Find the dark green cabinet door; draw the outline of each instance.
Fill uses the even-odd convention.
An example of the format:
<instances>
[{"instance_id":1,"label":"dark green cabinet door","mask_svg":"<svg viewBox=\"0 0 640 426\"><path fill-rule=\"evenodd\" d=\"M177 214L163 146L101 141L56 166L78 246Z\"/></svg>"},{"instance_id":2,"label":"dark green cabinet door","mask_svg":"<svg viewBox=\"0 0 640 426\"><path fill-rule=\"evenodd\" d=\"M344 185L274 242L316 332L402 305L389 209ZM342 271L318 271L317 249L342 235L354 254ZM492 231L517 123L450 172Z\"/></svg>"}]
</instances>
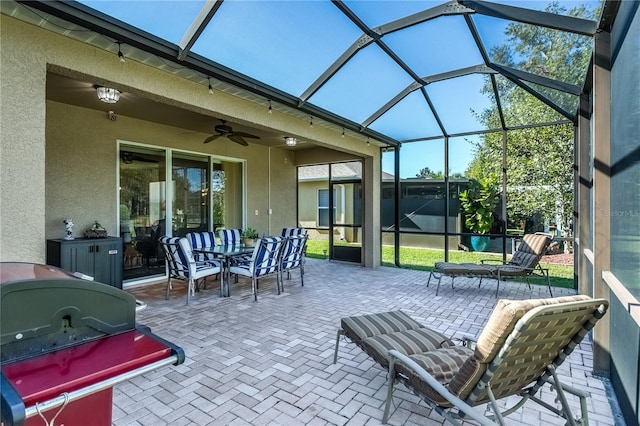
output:
<instances>
[{"instance_id":1,"label":"dark green cabinet door","mask_svg":"<svg viewBox=\"0 0 640 426\"><path fill-rule=\"evenodd\" d=\"M121 241L100 242L96 241L94 248L94 279L95 281L111 285L122 289L122 259L123 257Z\"/></svg>"}]
</instances>

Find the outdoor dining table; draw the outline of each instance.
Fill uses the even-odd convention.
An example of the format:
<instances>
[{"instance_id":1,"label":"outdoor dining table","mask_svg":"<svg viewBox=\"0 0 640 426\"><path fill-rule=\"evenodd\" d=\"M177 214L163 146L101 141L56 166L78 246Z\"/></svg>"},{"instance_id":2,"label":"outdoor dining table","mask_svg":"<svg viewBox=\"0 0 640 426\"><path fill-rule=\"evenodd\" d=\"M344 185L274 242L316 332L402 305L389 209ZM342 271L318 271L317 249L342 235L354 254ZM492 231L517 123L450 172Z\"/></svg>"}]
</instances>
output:
<instances>
[{"instance_id":1,"label":"outdoor dining table","mask_svg":"<svg viewBox=\"0 0 640 426\"><path fill-rule=\"evenodd\" d=\"M221 297L229 297L230 295L229 287L230 279L230 274L229 269L232 258L252 253L254 251L254 247L246 246L243 244L235 244L231 245L220 245L212 247L204 247L192 249L195 253L212 254L217 258L221 259L222 263L222 290Z\"/></svg>"}]
</instances>

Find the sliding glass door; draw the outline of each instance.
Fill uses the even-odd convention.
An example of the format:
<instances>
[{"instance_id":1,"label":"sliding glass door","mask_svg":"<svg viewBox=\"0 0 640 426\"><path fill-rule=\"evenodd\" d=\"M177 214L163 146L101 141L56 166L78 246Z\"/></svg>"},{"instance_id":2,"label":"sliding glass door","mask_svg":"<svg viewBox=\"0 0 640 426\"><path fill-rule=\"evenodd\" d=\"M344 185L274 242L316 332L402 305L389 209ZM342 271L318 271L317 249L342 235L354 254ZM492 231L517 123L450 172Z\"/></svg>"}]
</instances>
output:
<instances>
[{"instance_id":1,"label":"sliding glass door","mask_svg":"<svg viewBox=\"0 0 640 426\"><path fill-rule=\"evenodd\" d=\"M163 236L184 236L190 232L215 231L222 227L242 227L244 191L243 164L241 160L220 159L207 155L132 144L121 143L120 148L119 180L120 232L124 245L123 279L128 281L163 276L165 272L164 255L157 239Z\"/></svg>"}]
</instances>

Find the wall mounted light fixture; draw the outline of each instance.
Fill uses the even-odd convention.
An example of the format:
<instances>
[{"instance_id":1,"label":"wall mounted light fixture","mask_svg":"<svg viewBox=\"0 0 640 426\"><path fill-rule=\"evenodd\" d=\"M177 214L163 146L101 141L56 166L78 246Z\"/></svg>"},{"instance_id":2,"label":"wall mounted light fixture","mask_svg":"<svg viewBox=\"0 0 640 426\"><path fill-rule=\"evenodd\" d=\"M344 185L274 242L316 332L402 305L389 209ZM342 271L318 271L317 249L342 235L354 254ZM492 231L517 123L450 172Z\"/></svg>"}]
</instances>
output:
<instances>
[{"instance_id":1,"label":"wall mounted light fixture","mask_svg":"<svg viewBox=\"0 0 640 426\"><path fill-rule=\"evenodd\" d=\"M297 142L297 139L294 137L286 137L284 138L287 146L296 146Z\"/></svg>"},{"instance_id":2,"label":"wall mounted light fixture","mask_svg":"<svg viewBox=\"0 0 640 426\"><path fill-rule=\"evenodd\" d=\"M101 86L95 86L98 98L100 100L103 102L112 104L118 102L120 97L120 93L117 89L109 88Z\"/></svg>"}]
</instances>

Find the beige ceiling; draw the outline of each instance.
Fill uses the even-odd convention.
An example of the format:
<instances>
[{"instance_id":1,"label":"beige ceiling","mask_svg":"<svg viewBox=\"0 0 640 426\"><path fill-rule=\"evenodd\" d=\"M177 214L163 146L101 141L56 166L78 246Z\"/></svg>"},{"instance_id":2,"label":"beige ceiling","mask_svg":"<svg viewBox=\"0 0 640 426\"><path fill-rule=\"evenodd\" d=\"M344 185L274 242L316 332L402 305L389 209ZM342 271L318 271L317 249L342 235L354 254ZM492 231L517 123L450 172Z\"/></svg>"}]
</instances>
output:
<instances>
[{"instance_id":1,"label":"beige ceiling","mask_svg":"<svg viewBox=\"0 0 640 426\"><path fill-rule=\"evenodd\" d=\"M205 134L213 134L215 126L222 123L218 117L205 115L170 105L160 103L131 93L122 93L119 101L115 104L108 104L99 100L93 84L50 72L47 75L47 99L59 102L102 111L113 111L117 114L143 120L181 128L186 130L200 132ZM288 147L284 146L283 134L273 133L227 121L234 131L244 132L258 136L261 139L245 139L251 144L258 144L266 146L277 146L288 149L298 150L313 147L312 143L300 143L295 147Z\"/></svg>"}]
</instances>

